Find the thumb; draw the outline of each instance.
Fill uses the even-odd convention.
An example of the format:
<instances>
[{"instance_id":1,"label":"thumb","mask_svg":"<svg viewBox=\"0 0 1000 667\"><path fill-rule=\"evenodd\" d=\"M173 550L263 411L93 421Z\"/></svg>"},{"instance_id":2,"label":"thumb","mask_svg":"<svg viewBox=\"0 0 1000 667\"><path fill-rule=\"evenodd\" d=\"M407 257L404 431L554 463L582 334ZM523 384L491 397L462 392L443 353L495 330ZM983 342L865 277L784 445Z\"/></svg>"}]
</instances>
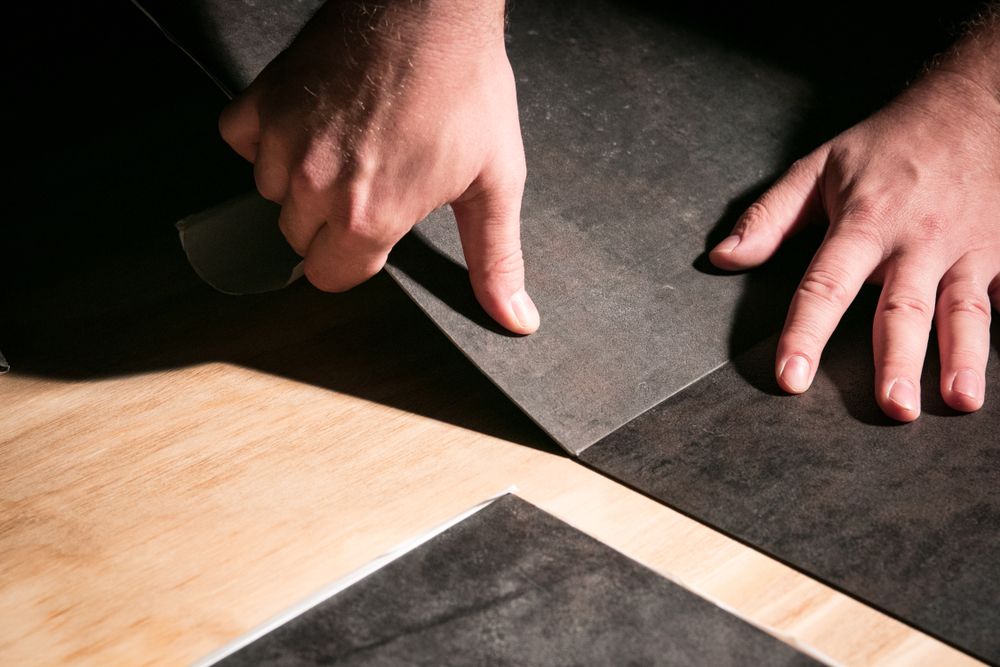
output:
<instances>
[{"instance_id":1,"label":"thumb","mask_svg":"<svg viewBox=\"0 0 1000 667\"><path fill-rule=\"evenodd\" d=\"M519 178L514 186L503 187L491 186L477 181L463 197L452 203L474 292L478 301L490 316L506 329L519 334L531 334L539 327L540 319L537 309L525 290L524 279L524 267L520 241L520 207L524 180Z\"/></svg>"},{"instance_id":2,"label":"thumb","mask_svg":"<svg viewBox=\"0 0 1000 667\"><path fill-rule=\"evenodd\" d=\"M743 214L729 236L721 242L710 252L709 259L717 267L728 270L741 270L757 266L765 262L773 256L785 239L797 232L812 218L818 216L821 211L818 188L827 156L827 147L822 147L792 165L784 175L753 204Z\"/></svg>"}]
</instances>

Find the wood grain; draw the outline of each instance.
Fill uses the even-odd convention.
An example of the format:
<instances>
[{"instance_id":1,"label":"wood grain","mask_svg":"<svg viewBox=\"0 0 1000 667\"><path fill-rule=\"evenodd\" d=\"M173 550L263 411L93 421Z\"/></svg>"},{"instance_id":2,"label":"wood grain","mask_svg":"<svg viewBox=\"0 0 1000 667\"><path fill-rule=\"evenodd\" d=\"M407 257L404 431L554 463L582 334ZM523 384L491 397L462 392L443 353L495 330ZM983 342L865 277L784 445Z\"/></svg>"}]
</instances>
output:
<instances>
[{"instance_id":1,"label":"wood grain","mask_svg":"<svg viewBox=\"0 0 1000 667\"><path fill-rule=\"evenodd\" d=\"M152 248L151 256L123 261L47 291L27 294L12 308L19 316L6 350L15 370L0 380L0 402L5 411L0 448L0 664L184 664L196 660L351 570L512 484L525 499L774 634L829 661L855 665L972 664L973 659L566 458L465 361L387 279L381 277L346 295L323 295L302 284L280 294L235 299L214 294L187 274L174 246Z\"/></svg>"}]
</instances>

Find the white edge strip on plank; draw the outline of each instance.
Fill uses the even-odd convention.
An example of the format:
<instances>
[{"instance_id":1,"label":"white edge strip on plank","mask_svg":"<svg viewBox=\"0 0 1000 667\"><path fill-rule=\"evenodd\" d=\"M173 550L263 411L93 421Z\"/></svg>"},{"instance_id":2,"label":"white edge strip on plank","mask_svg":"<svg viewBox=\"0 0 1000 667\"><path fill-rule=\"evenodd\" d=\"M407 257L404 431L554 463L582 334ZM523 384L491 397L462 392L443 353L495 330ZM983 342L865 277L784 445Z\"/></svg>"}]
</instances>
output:
<instances>
[{"instance_id":1,"label":"white edge strip on plank","mask_svg":"<svg viewBox=\"0 0 1000 667\"><path fill-rule=\"evenodd\" d=\"M517 486L511 486L481 503L417 536L404 541L365 565L351 572L276 615L234 640L193 663L193 667L208 667L225 658L295 618L425 543L440 534L483 509L502 497L517 492Z\"/></svg>"}]
</instances>

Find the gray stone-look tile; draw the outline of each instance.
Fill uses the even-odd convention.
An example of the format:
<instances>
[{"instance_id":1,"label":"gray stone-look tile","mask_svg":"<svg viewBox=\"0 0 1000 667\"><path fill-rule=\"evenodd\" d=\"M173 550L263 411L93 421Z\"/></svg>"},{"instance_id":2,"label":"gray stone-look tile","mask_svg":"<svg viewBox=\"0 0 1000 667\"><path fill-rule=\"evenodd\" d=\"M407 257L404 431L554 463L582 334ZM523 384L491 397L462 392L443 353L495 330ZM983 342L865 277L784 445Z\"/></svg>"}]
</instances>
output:
<instances>
[{"instance_id":1,"label":"gray stone-look tile","mask_svg":"<svg viewBox=\"0 0 1000 667\"><path fill-rule=\"evenodd\" d=\"M874 403L870 336L871 298L858 306L834 337L813 388L797 398L780 394L773 379L774 339L769 340L590 447L581 457L585 462L677 508L922 629L991 662L1000 662L1000 405L995 392L1000 385L1000 361L994 348L987 380L992 395L981 412L961 416L944 407L939 397L934 348L924 379L923 414L914 424L889 423Z\"/></svg>"},{"instance_id":2,"label":"gray stone-look tile","mask_svg":"<svg viewBox=\"0 0 1000 667\"><path fill-rule=\"evenodd\" d=\"M508 495L399 559L222 661L226 665L412 664L537 665L582 664L685 665L816 665L812 659L523 501Z\"/></svg>"}]
</instances>

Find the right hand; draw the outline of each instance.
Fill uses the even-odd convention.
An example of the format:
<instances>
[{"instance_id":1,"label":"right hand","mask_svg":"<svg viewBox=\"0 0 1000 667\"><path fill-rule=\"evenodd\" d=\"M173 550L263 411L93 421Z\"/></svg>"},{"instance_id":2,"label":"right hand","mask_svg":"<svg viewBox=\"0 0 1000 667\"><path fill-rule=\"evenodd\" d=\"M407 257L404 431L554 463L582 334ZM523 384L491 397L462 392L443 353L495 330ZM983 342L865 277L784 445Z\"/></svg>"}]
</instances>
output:
<instances>
[{"instance_id":1,"label":"right hand","mask_svg":"<svg viewBox=\"0 0 1000 667\"><path fill-rule=\"evenodd\" d=\"M304 274L317 288L343 292L380 271L392 247L417 223L438 207L449 203L454 210L474 292L482 307L500 324L515 333L528 334L539 328L539 313L524 288L524 270L520 242L519 219L525 172L514 79L503 41L503 2L468 0L425 6L415 3L393 3L371 10L365 2L333 0L323 7L301 33L220 116L220 131L227 142L254 165L256 183L261 195L282 205L279 224L290 245L304 258Z\"/></svg>"},{"instance_id":2,"label":"right hand","mask_svg":"<svg viewBox=\"0 0 1000 667\"><path fill-rule=\"evenodd\" d=\"M959 411L976 411L983 405L986 389L985 372L990 350L991 301L1000 303L1000 99L968 72L931 71L884 109L835 138L798 162L744 214L731 235L709 255L717 267L742 270L766 262L786 238L812 219L827 219L830 228L794 296L777 348L775 375L781 388L793 394L806 391L816 376L822 352L841 318L866 280L884 284L873 324L876 399L887 416L900 421L912 421L920 415L920 379L932 324L936 321L941 367L939 390L946 404Z\"/></svg>"}]
</instances>

